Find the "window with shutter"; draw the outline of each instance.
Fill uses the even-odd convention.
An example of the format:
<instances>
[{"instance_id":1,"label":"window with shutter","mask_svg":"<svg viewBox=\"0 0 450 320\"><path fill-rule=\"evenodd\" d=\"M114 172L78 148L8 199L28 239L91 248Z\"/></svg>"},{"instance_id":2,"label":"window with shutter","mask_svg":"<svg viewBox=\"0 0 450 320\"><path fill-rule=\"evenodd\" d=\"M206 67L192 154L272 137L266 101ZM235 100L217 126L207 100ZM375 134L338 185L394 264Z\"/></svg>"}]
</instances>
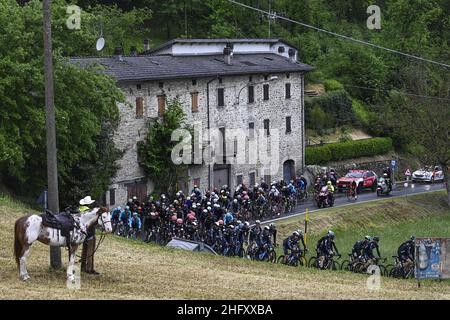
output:
<instances>
[{"instance_id":1,"label":"window with shutter","mask_svg":"<svg viewBox=\"0 0 450 320\"><path fill-rule=\"evenodd\" d=\"M198 112L198 92L195 92L191 93L191 108L192 112Z\"/></svg>"},{"instance_id":2,"label":"window with shutter","mask_svg":"<svg viewBox=\"0 0 450 320\"><path fill-rule=\"evenodd\" d=\"M287 116L289 117L286 117L286 133L291 133L292 129L291 131L291 116Z\"/></svg>"},{"instance_id":3,"label":"window with shutter","mask_svg":"<svg viewBox=\"0 0 450 320\"><path fill-rule=\"evenodd\" d=\"M144 97L137 97L136 100L136 117L138 118L142 118L144 113L143 98Z\"/></svg>"},{"instance_id":4,"label":"window with shutter","mask_svg":"<svg viewBox=\"0 0 450 320\"><path fill-rule=\"evenodd\" d=\"M165 112L165 107L166 99L165 95L159 95L158 98L158 116L162 116Z\"/></svg>"},{"instance_id":5,"label":"window with shutter","mask_svg":"<svg viewBox=\"0 0 450 320\"><path fill-rule=\"evenodd\" d=\"M223 107L224 105L224 88L218 88L218 105L219 107Z\"/></svg>"},{"instance_id":6,"label":"window with shutter","mask_svg":"<svg viewBox=\"0 0 450 320\"><path fill-rule=\"evenodd\" d=\"M254 101L254 86L249 86L248 89L248 103L253 103Z\"/></svg>"},{"instance_id":7,"label":"window with shutter","mask_svg":"<svg viewBox=\"0 0 450 320\"><path fill-rule=\"evenodd\" d=\"M286 83L285 86L285 97L286 99L290 99L291 97L291 85L290 83Z\"/></svg>"},{"instance_id":8,"label":"window with shutter","mask_svg":"<svg viewBox=\"0 0 450 320\"><path fill-rule=\"evenodd\" d=\"M269 100L269 85L267 84L266 83L263 87L263 99L265 100Z\"/></svg>"}]
</instances>

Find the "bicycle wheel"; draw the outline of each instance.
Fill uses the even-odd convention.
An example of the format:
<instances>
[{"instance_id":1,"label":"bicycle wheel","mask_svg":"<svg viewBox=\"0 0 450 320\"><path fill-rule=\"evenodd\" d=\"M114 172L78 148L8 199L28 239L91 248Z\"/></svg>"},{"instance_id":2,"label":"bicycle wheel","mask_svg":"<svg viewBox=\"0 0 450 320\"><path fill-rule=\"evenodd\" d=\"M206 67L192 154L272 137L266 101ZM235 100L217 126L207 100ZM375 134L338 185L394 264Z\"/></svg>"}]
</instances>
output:
<instances>
[{"instance_id":1,"label":"bicycle wheel","mask_svg":"<svg viewBox=\"0 0 450 320\"><path fill-rule=\"evenodd\" d=\"M341 266L341 270L350 271L351 271L351 265L349 260L346 260L342 262Z\"/></svg>"},{"instance_id":2,"label":"bicycle wheel","mask_svg":"<svg viewBox=\"0 0 450 320\"><path fill-rule=\"evenodd\" d=\"M386 272L384 276L390 276L390 274L391 270L395 267L393 266L395 265L389 264L385 266Z\"/></svg>"},{"instance_id":3,"label":"bicycle wheel","mask_svg":"<svg viewBox=\"0 0 450 320\"><path fill-rule=\"evenodd\" d=\"M311 268L318 268L318 261L317 257L311 257L308 262L308 267Z\"/></svg>"},{"instance_id":4,"label":"bicycle wheel","mask_svg":"<svg viewBox=\"0 0 450 320\"><path fill-rule=\"evenodd\" d=\"M280 255L277 259L277 262L283 264L284 264L283 260L285 256L284 255Z\"/></svg>"},{"instance_id":5,"label":"bicycle wheel","mask_svg":"<svg viewBox=\"0 0 450 320\"><path fill-rule=\"evenodd\" d=\"M366 269L365 267L365 263L359 262L358 263L357 262L353 268L353 271L357 273L364 273Z\"/></svg>"},{"instance_id":6,"label":"bicycle wheel","mask_svg":"<svg viewBox=\"0 0 450 320\"><path fill-rule=\"evenodd\" d=\"M276 263L277 259L276 261L276 252L274 251L270 251L268 255L269 259L270 262L275 263Z\"/></svg>"},{"instance_id":7,"label":"bicycle wheel","mask_svg":"<svg viewBox=\"0 0 450 320\"><path fill-rule=\"evenodd\" d=\"M388 271L387 267L381 264L379 265L378 266L380 270L380 275L383 276L387 276L388 272Z\"/></svg>"},{"instance_id":8,"label":"bicycle wheel","mask_svg":"<svg viewBox=\"0 0 450 320\"><path fill-rule=\"evenodd\" d=\"M402 278L403 276L403 271L400 267L396 266L394 266L394 268L389 272L389 276L395 278Z\"/></svg>"},{"instance_id":9,"label":"bicycle wheel","mask_svg":"<svg viewBox=\"0 0 450 320\"><path fill-rule=\"evenodd\" d=\"M304 267L308 266L308 262L306 258L304 257L306 256L301 256L298 261L298 266L304 266Z\"/></svg>"},{"instance_id":10,"label":"bicycle wheel","mask_svg":"<svg viewBox=\"0 0 450 320\"><path fill-rule=\"evenodd\" d=\"M332 260L330 261L329 261L326 269L336 271L334 270L339 270L340 268L339 262Z\"/></svg>"}]
</instances>

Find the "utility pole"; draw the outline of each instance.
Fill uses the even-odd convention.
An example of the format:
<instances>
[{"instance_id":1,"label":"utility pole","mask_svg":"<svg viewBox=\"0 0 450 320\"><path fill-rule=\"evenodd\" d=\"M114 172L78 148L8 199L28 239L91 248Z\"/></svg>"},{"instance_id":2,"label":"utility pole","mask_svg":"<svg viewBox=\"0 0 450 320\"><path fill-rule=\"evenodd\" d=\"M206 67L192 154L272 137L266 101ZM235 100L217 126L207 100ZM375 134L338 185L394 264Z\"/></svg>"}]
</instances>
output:
<instances>
[{"instance_id":1,"label":"utility pole","mask_svg":"<svg viewBox=\"0 0 450 320\"><path fill-rule=\"evenodd\" d=\"M55 124L54 96L53 85L53 72L52 49L51 18L51 0L43 0L44 39L44 56L45 90L46 120L47 155L47 167L48 189L48 208L55 214L59 212L58 184L57 167L56 133ZM50 247L50 266L55 269L62 268L60 247Z\"/></svg>"}]
</instances>

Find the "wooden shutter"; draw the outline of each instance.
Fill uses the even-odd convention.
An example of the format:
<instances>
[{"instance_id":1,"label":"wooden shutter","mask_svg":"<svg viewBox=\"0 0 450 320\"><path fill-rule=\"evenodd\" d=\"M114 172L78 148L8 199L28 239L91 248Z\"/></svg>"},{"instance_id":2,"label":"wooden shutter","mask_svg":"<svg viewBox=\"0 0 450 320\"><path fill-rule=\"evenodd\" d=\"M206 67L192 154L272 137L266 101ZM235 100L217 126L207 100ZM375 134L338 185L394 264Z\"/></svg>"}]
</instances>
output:
<instances>
[{"instance_id":1,"label":"wooden shutter","mask_svg":"<svg viewBox=\"0 0 450 320\"><path fill-rule=\"evenodd\" d=\"M265 100L269 100L269 86L270 85L266 84L264 85L263 86L263 99Z\"/></svg>"},{"instance_id":2,"label":"wooden shutter","mask_svg":"<svg viewBox=\"0 0 450 320\"><path fill-rule=\"evenodd\" d=\"M218 88L218 105L219 107L223 107L224 105L224 88Z\"/></svg>"},{"instance_id":3,"label":"wooden shutter","mask_svg":"<svg viewBox=\"0 0 450 320\"><path fill-rule=\"evenodd\" d=\"M287 117L286 118L286 133L290 133L291 131L291 117L289 116Z\"/></svg>"},{"instance_id":4,"label":"wooden shutter","mask_svg":"<svg viewBox=\"0 0 450 320\"><path fill-rule=\"evenodd\" d=\"M191 93L191 106L192 112L198 112L198 92L195 92Z\"/></svg>"},{"instance_id":5,"label":"wooden shutter","mask_svg":"<svg viewBox=\"0 0 450 320\"><path fill-rule=\"evenodd\" d=\"M143 102L143 97L137 97L136 100L136 117L138 118L142 118L143 116L144 111Z\"/></svg>"},{"instance_id":6,"label":"wooden shutter","mask_svg":"<svg viewBox=\"0 0 450 320\"><path fill-rule=\"evenodd\" d=\"M165 112L165 95L159 95L158 98L158 116L163 116Z\"/></svg>"},{"instance_id":7,"label":"wooden shutter","mask_svg":"<svg viewBox=\"0 0 450 320\"><path fill-rule=\"evenodd\" d=\"M249 86L248 89L248 103L253 103L254 101L254 86Z\"/></svg>"},{"instance_id":8,"label":"wooden shutter","mask_svg":"<svg viewBox=\"0 0 450 320\"><path fill-rule=\"evenodd\" d=\"M286 99L290 99L291 97L291 85L290 83L286 83L285 86L285 97Z\"/></svg>"}]
</instances>

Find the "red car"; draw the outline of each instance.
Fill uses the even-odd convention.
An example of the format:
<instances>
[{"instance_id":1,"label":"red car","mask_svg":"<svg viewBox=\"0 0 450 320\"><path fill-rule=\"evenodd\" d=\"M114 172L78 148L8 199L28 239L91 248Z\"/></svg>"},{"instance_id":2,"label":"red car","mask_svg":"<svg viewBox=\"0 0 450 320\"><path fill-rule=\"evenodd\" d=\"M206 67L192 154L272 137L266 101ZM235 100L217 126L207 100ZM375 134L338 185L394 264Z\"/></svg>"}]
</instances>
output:
<instances>
[{"instance_id":1,"label":"red car","mask_svg":"<svg viewBox=\"0 0 450 320\"><path fill-rule=\"evenodd\" d=\"M360 193L364 189L370 189L375 193L377 186L377 175L373 171L365 170L350 170L345 176L338 179L337 184L338 192L342 192L343 189L348 189L354 180L357 186L357 192Z\"/></svg>"}]
</instances>

